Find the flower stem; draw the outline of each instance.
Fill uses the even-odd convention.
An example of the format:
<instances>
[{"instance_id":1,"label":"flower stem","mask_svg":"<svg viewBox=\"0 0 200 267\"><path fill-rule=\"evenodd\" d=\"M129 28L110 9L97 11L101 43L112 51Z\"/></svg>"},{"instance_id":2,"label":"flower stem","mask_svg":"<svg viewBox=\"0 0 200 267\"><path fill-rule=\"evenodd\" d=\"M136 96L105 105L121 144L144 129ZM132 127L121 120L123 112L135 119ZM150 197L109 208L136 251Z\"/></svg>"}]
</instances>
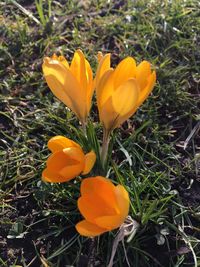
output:
<instances>
[{"instance_id":1,"label":"flower stem","mask_svg":"<svg viewBox=\"0 0 200 267\"><path fill-rule=\"evenodd\" d=\"M101 154L101 160L103 168L104 168L107 157L108 150L109 144L110 131L109 131L104 128L103 131L103 140Z\"/></svg>"},{"instance_id":2,"label":"flower stem","mask_svg":"<svg viewBox=\"0 0 200 267\"><path fill-rule=\"evenodd\" d=\"M86 121L81 121L81 126L84 134L87 138L87 130L86 132L87 121L85 120Z\"/></svg>"},{"instance_id":3,"label":"flower stem","mask_svg":"<svg viewBox=\"0 0 200 267\"><path fill-rule=\"evenodd\" d=\"M95 265L96 248L96 244L97 238L95 237L91 238L90 241L89 254L88 265L86 266L90 267L94 267Z\"/></svg>"}]
</instances>

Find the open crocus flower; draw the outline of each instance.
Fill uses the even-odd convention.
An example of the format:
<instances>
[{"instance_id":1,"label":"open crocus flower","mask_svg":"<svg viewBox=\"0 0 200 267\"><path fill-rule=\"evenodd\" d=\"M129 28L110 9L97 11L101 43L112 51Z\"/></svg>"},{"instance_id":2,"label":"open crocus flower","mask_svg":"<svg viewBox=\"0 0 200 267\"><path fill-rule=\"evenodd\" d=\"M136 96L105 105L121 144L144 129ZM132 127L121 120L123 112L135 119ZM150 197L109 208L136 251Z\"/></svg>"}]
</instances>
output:
<instances>
[{"instance_id":1,"label":"open crocus flower","mask_svg":"<svg viewBox=\"0 0 200 267\"><path fill-rule=\"evenodd\" d=\"M129 197L128 193L122 185L115 186L109 179L99 176L84 179L81 184L81 196L78 200L78 207L81 213L85 219L80 222L75 226L80 235L91 237L97 236L105 232L110 231L119 227L125 220L128 214L129 210Z\"/></svg>"},{"instance_id":2,"label":"open crocus flower","mask_svg":"<svg viewBox=\"0 0 200 267\"><path fill-rule=\"evenodd\" d=\"M152 90L155 84L156 78L156 74L154 70L152 73L150 63L146 61L142 61L137 67L135 61L132 57L128 57L123 60L119 63L115 69L110 67L110 53L103 56L99 52L98 57L99 65L97 71L95 80L97 97L97 103L99 111L101 121L103 125L107 132L111 131L117 127L134 114L137 109L144 101L148 96Z\"/></svg>"},{"instance_id":3,"label":"open crocus flower","mask_svg":"<svg viewBox=\"0 0 200 267\"><path fill-rule=\"evenodd\" d=\"M86 154L85 155L80 145L75 142L65 137L61 136L56 136L51 138L48 143L48 147L52 153L47 161L47 165L46 169L42 172L42 179L47 182L65 182L70 180L76 177L77 175L82 174L84 175L89 173L93 166L96 160L96 154L92 151Z\"/></svg>"},{"instance_id":4,"label":"open crocus flower","mask_svg":"<svg viewBox=\"0 0 200 267\"><path fill-rule=\"evenodd\" d=\"M45 57L42 67L45 79L49 87L55 96L65 104L69 108L74 112L84 126L91 107L91 102L94 89L93 82L93 76L91 68L89 62L85 59L84 55L80 49L75 52L70 67L67 61L63 56L56 56L55 54L51 57Z\"/></svg>"}]
</instances>

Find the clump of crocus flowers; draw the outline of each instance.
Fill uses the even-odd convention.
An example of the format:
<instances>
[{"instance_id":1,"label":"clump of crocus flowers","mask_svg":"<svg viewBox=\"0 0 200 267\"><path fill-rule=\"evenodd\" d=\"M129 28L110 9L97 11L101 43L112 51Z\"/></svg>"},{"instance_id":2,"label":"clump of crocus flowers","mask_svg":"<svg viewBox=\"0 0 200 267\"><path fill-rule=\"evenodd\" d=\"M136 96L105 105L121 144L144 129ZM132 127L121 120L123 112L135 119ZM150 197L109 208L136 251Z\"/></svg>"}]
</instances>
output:
<instances>
[{"instance_id":1,"label":"clump of crocus flowers","mask_svg":"<svg viewBox=\"0 0 200 267\"><path fill-rule=\"evenodd\" d=\"M63 55L59 56L55 54L50 57L45 57L42 67L44 76L49 87L54 95L62 102L76 115L80 122L87 139L87 132L86 130L94 92L95 91L100 123L103 129L103 139L101 149L101 166L96 166L96 173L93 172L92 177L88 176L92 170L96 160L96 155L94 150L86 151L76 142L63 136L56 136L50 139L48 143L48 148L52 153L47 160L45 169L42 174L42 178L44 182L59 183L67 182L77 177L81 180L80 191L80 197L78 200L78 208L84 219L76 224L76 229L80 235L88 237L94 237L118 228L125 222L129 212L129 205L130 201L128 192L123 185L116 185L107 177L99 176L104 167L107 162L107 156L109 144L109 139L114 129L116 129L135 113L140 106L150 94L156 82L156 72L151 70L151 64L147 61L143 61L137 65L133 57L128 57L122 60L115 68L111 67L110 54L103 55L100 51L97 56L98 60L98 65L94 79L91 66L81 50L77 50L74 54L70 65Z\"/></svg>"}]
</instances>

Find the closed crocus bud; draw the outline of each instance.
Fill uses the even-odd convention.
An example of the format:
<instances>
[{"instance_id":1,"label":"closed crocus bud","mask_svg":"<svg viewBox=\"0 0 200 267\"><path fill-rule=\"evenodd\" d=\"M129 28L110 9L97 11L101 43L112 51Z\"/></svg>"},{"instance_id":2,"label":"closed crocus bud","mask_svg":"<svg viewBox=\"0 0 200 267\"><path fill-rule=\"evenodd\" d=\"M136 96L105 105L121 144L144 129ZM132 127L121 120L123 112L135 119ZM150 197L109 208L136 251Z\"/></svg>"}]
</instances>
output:
<instances>
[{"instance_id":1,"label":"closed crocus bud","mask_svg":"<svg viewBox=\"0 0 200 267\"><path fill-rule=\"evenodd\" d=\"M45 57L42 67L45 79L49 87L55 96L74 112L84 126L91 107L92 96L94 91L93 80L93 76L91 68L89 62L86 60L84 55L81 50L77 50L74 55L70 66L66 59L62 56L57 57L55 54L51 57Z\"/></svg>"},{"instance_id":2,"label":"closed crocus bud","mask_svg":"<svg viewBox=\"0 0 200 267\"><path fill-rule=\"evenodd\" d=\"M115 69L110 67L110 53L103 56L100 54L98 55L99 61L99 65L97 71L95 80L97 99L97 103L101 122L106 130L108 132L116 128L131 116L134 114L137 109L144 101L148 96L152 90L155 84L156 80L156 74L154 70L152 73L150 63L146 61L141 62L137 67L135 61L132 57L127 57L119 63Z\"/></svg>"},{"instance_id":3,"label":"closed crocus bud","mask_svg":"<svg viewBox=\"0 0 200 267\"><path fill-rule=\"evenodd\" d=\"M109 179L99 176L84 179L81 184L81 196L78 200L78 207L82 215L85 219L76 224L76 228L80 235L84 236L91 237L97 236L105 232L110 231L119 227L125 220L128 214L129 210L129 197L128 193L122 185L115 186Z\"/></svg>"},{"instance_id":4,"label":"closed crocus bud","mask_svg":"<svg viewBox=\"0 0 200 267\"><path fill-rule=\"evenodd\" d=\"M46 164L46 168L42 174L42 179L47 182L53 182L51 183L61 182L65 182L70 180L74 178L78 175L82 174L84 175L89 173L93 166L96 160L96 154L92 151L86 154L85 155L80 145L75 142L65 137L61 136L56 136L51 138L48 143L48 147L52 153L48 159Z\"/></svg>"}]
</instances>

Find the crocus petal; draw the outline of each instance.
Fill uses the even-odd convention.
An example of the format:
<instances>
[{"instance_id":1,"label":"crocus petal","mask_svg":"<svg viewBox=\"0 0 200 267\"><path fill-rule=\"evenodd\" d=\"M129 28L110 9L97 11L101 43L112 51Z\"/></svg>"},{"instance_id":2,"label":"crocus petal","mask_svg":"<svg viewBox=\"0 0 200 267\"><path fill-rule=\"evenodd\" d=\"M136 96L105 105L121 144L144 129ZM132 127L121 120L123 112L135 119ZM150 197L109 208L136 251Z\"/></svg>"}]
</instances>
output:
<instances>
[{"instance_id":1,"label":"crocus petal","mask_svg":"<svg viewBox=\"0 0 200 267\"><path fill-rule=\"evenodd\" d=\"M141 89L141 90L146 87L148 80L148 78L151 74L151 66L149 62L147 61L143 61L137 66L136 71L136 79Z\"/></svg>"},{"instance_id":2,"label":"crocus petal","mask_svg":"<svg viewBox=\"0 0 200 267\"><path fill-rule=\"evenodd\" d=\"M68 157L67 157L63 151L59 151L50 155L46 162L48 170L49 170L53 172L57 172L56 173L60 171L60 169L64 168L66 165L70 163L71 165L76 163L78 162L72 159L71 161Z\"/></svg>"},{"instance_id":3,"label":"crocus petal","mask_svg":"<svg viewBox=\"0 0 200 267\"><path fill-rule=\"evenodd\" d=\"M114 216L106 216L96 217L95 222L98 226L105 228L109 230L114 229L120 227L123 222L124 222L126 217L127 217L129 210L129 197L128 193L122 185L118 185L116 186L115 187L115 193L117 198L118 206L120 211L119 214L118 214ZM104 214L105 216L105 213Z\"/></svg>"},{"instance_id":4,"label":"crocus petal","mask_svg":"<svg viewBox=\"0 0 200 267\"><path fill-rule=\"evenodd\" d=\"M85 220L82 221L76 224L76 226L75 226L77 231L78 231L80 235L88 237L94 237L99 235L107 231L106 229L101 228L96 225L89 222Z\"/></svg>"},{"instance_id":5,"label":"crocus petal","mask_svg":"<svg viewBox=\"0 0 200 267\"><path fill-rule=\"evenodd\" d=\"M130 203L128 192L126 190L122 185L117 185L115 188L116 197L117 197L118 206L120 210L121 223L123 223L125 219L128 215L129 211L129 207Z\"/></svg>"},{"instance_id":6,"label":"crocus petal","mask_svg":"<svg viewBox=\"0 0 200 267\"><path fill-rule=\"evenodd\" d=\"M69 68L69 66L68 62L65 57L61 55L61 56L58 57L59 62L63 64L66 68Z\"/></svg>"},{"instance_id":7,"label":"crocus petal","mask_svg":"<svg viewBox=\"0 0 200 267\"><path fill-rule=\"evenodd\" d=\"M101 78L105 72L111 69L110 66L110 57L111 55L109 54L104 55L106 56L102 56L101 61L100 59L99 64L96 74L96 87L97 87L99 82ZM98 54L98 55L99 60L101 56L99 56L101 54Z\"/></svg>"},{"instance_id":8,"label":"crocus petal","mask_svg":"<svg viewBox=\"0 0 200 267\"><path fill-rule=\"evenodd\" d=\"M67 158L67 165L60 169L59 174L66 179L64 180L67 181L68 181L74 178L81 173L84 167L85 162L84 155L83 151L81 149L74 147L71 147L63 149L63 152Z\"/></svg>"},{"instance_id":9,"label":"crocus petal","mask_svg":"<svg viewBox=\"0 0 200 267\"><path fill-rule=\"evenodd\" d=\"M100 120L104 126L105 128L109 128L109 125L112 124L113 118L114 117L115 119L116 115L113 109L112 108L111 97L114 91L113 82L113 70L108 70L103 76L100 81L98 86L98 90L96 91L97 95L97 103L99 112Z\"/></svg>"},{"instance_id":10,"label":"crocus petal","mask_svg":"<svg viewBox=\"0 0 200 267\"><path fill-rule=\"evenodd\" d=\"M114 186L110 180L101 176L98 176L94 177L86 178L82 181L80 191L82 196L85 195L91 194L93 192L97 190L101 187L101 189L106 189L106 187L108 191L113 191L115 187Z\"/></svg>"},{"instance_id":11,"label":"crocus petal","mask_svg":"<svg viewBox=\"0 0 200 267\"><path fill-rule=\"evenodd\" d=\"M85 59L84 55L80 49L74 53L74 56L71 63L70 68L71 73L76 77L77 81L78 81L82 91L85 96L85 100L86 98L87 83L86 68L85 63Z\"/></svg>"},{"instance_id":12,"label":"crocus petal","mask_svg":"<svg viewBox=\"0 0 200 267\"><path fill-rule=\"evenodd\" d=\"M107 229L107 231L115 229L121 226L121 224L125 221L123 220L122 219L120 215L116 215L114 216L104 216L95 218L95 222L97 226Z\"/></svg>"},{"instance_id":13,"label":"crocus petal","mask_svg":"<svg viewBox=\"0 0 200 267\"><path fill-rule=\"evenodd\" d=\"M80 162L78 163L73 165L69 165L60 170L59 173L63 178L62 182L71 181L69 180L73 179L81 173L83 166L82 162Z\"/></svg>"},{"instance_id":14,"label":"crocus petal","mask_svg":"<svg viewBox=\"0 0 200 267\"><path fill-rule=\"evenodd\" d=\"M85 59L86 72L87 82L86 100L87 104L87 111L89 115L90 107L91 109L92 98L94 91L94 87L93 83L94 83L93 79L93 75L91 67L88 61Z\"/></svg>"},{"instance_id":15,"label":"crocus petal","mask_svg":"<svg viewBox=\"0 0 200 267\"><path fill-rule=\"evenodd\" d=\"M97 102L99 111L100 119L104 126L108 130L112 130L117 127L124 122L123 117L127 114L132 110L137 107L138 100L139 96L139 88L137 83L135 79L131 79L127 80L121 84L118 88L114 90L113 81L115 73L113 70L108 70L103 76L98 86L97 98Z\"/></svg>"},{"instance_id":16,"label":"crocus petal","mask_svg":"<svg viewBox=\"0 0 200 267\"><path fill-rule=\"evenodd\" d=\"M112 122L108 122L110 123L108 125L104 124L104 125L108 130L112 130L114 129L124 122L124 116L130 112L132 110L137 107L138 100L139 96L139 89L137 83L135 79L129 79L129 80L125 82L115 91L114 92L112 98L112 104L108 103L106 105L105 110L108 112L107 117L108 118L112 117ZM115 116L113 112L113 110L115 112ZM109 112L109 108L110 106L110 110ZM109 115L110 112L110 117Z\"/></svg>"},{"instance_id":17,"label":"crocus petal","mask_svg":"<svg viewBox=\"0 0 200 267\"><path fill-rule=\"evenodd\" d=\"M115 112L114 108L113 110L112 98L110 95L110 98L102 106L100 111L99 112L100 121L101 121L104 128L108 130L106 131L111 131L113 128L114 123L119 114Z\"/></svg>"},{"instance_id":18,"label":"crocus petal","mask_svg":"<svg viewBox=\"0 0 200 267\"><path fill-rule=\"evenodd\" d=\"M130 79L125 82L119 87L116 90L113 94L112 99L113 107L115 111L115 112L119 114L119 117L124 115L128 113L131 109L137 105L137 103L139 96L139 89L137 83L135 79Z\"/></svg>"},{"instance_id":19,"label":"crocus petal","mask_svg":"<svg viewBox=\"0 0 200 267\"><path fill-rule=\"evenodd\" d=\"M116 215L119 212L116 197L114 191L115 187L109 179L100 176L96 176L98 177L87 178L82 181L81 186L81 195L84 196L92 195L94 194L104 202L104 206L105 206L112 211L114 208ZM104 194L101 193L104 192Z\"/></svg>"},{"instance_id":20,"label":"crocus petal","mask_svg":"<svg viewBox=\"0 0 200 267\"><path fill-rule=\"evenodd\" d=\"M74 147L69 147L71 148L65 148L64 150L56 152L51 155L50 156L47 161L47 168L52 171L54 172L58 172L65 167L69 165L74 165L80 162L84 162L84 155L82 151L78 148Z\"/></svg>"},{"instance_id":21,"label":"crocus petal","mask_svg":"<svg viewBox=\"0 0 200 267\"><path fill-rule=\"evenodd\" d=\"M104 196L100 196L94 193L92 193L89 195L83 196L78 199L78 207L81 213L86 220L91 222L94 223L96 217L100 217L106 215L110 216L112 215L116 215L116 213L115 208L110 205L109 207L106 202L103 197Z\"/></svg>"},{"instance_id":22,"label":"crocus petal","mask_svg":"<svg viewBox=\"0 0 200 267\"><path fill-rule=\"evenodd\" d=\"M85 161L84 154L82 150L83 149L81 149L77 147L68 147L64 149L63 148L63 152L68 158L69 156L70 160L74 160L79 162L83 162Z\"/></svg>"},{"instance_id":23,"label":"crocus petal","mask_svg":"<svg viewBox=\"0 0 200 267\"><path fill-rule=\"evenodd\" d=\"M91 67L88 61L88 60L85 59L86 74L87 82L89 84L89 88L93 87L92 86L93 75Z\"/></svg>"},{"instance_id":24,"label":"crocus petal","mask_svg":"<svg viewBox=\"0 0 200 267\"><path fill-rule=\"evenodd\" d=\"M66 68L56 60L46 57L42 66L44 76L49 87L55 96L60 100L67 106L71 109L73 110L74 108L72 103L71 100L67 94L64 89L64 82L66 74L65 71Z\"/></svg>"},{"instance_id":25,"label":"crocus petal","mask_svg":"<svg viewBox=\"0 0 200 267\"><path fill-rule=\"evenodd\" d=\"M92 70L88 61L86 60L84 55L80 49L74 53L74 55L70 68L70 70L74 76L75 76L78 81L82 92L84 96L84 98L87 114L89 113L91 106L92 97L94 90L93 81L93 77Z\"/></svg>"},{"instance_id":26,"label":"crocus petal","mask_svg":"<svg viewBox=\"0 0 200 267\"><path fill-rule=\"evenodd\" d=\"M92 151L88 153L85 155L85 165L83 170L82 175L88 174L90 172L94 165L96 160L96 153L95 155L94 151Z\"/></svg>"},{"instance_id":27,"label":"crocus petal","mask_svg":"<svg viewBox=\"0 0 200 267\"><path fill-rule=\"evenodd\" d=\"M147 82L147 86L143 89L142 89L140 93L139 98L137 105L138 106L139 106L144 102L151 92L156 82L156 73L154 70L153 72L149 77Z\"/></svg>"},{"instance_id":28,"label":"crocus petal","mask_svg":"<svg viewBox=\"0 0 200 267\"><path fill-rule=\"evenodd\" d=\"M128 80L128 79L133 78L136 76L136 65L135 60L131 57L127 57L118 64L114 72L114 87L117 88L123 83Z\"/></svg>"},{"instance_id":29,"label":"crocus petal","mask_svg":"<svg viewBox=\"0 0 200 267\"><path fill-rule=\"evenodd\" d=\"M98 63L100 63L100 62L103 57L103 53L99 51L98 50L97 57Z\"/></svg>"},{"instance_id":30,"label":"crocus petal","mask_svg":"<svg viewBox=\"0 0 200 267\"><path fill-rule=\"evenodd\" d=\"M97 103L99 108L105 103L112 94L114 90L113 80L113 76L114 70L107 70L109 71L105 72L98 85L98 89L96 90L97 98Z\"/></svg>"},{"instance_id":31,"label":"crocus petal","mask_svg":"<svg viewBox=\"0 0 200 267\"><path fill-rule=\"evenodd\" d=\"M54 182L55 180L59 180L59 177L61 181L62 179L59 175L58 177L58 173L51 171L47 168L43 170L42 175L42 180L46 182Z\"/></svg>"},{"instance_id":32,"label":"crocus petal","mask_svg":"<svg viewBox=\"0 0 200 267\"><path fill-rule=\"evenodd\" d=\"M48 58L45 58L43 65L43 73L49 87L56 97L60 100L74 112L79 118L81 120L85 119L86 115L85 97L84 93L80 88L80 86L76 79L70 71L70 70L66 68L63 64L56 60L52 60Z\"/></svg>"},{"instance_id":33,"label":"crocus petal","mask_svg":"<svg viewBox=\"0 0 200 267\"><path fill-rule=\"evenodd\" d=\"M42 180L46 182L57 183L61 183L69 181L77 176L81 172L77 173L77 167L76 170L75 167L73 166L70 167L68 171L63 174L65 175L62 175L62 172L58 172L56 173L51 170L50 171L47 167L42 173ZM70 169L74 168L75 170L72 170Z\"/></svg>"},{"instance_id":34,"label":"crocus petal","mask_svg":"<svg viewBox=\"0 0 200 267\"><path fill-rule=\"evenodd\" d=\"M43 179L47 181L56 182L63 182L68 181L74 178L81 173L85 163L84 162L84 155L81 149L76 147L70 147L54 153L48 158L47 163L47 167L43 173Z\"/></svg>"},{"instance_id":35,"label":"crocus petal","mask_svg":"<svg viewBox=\"0 0 200 267\"><path fill-rule=\"evenodd\" d=\"M70 139L67 138L63 136L56 136L52 138L48 141L48 147L51 152L54 153L58 151L60 151L64 149L64 148L71 147L76 147L80 149L82 148L75 142Z\"/></svg>"}]
</instances>

